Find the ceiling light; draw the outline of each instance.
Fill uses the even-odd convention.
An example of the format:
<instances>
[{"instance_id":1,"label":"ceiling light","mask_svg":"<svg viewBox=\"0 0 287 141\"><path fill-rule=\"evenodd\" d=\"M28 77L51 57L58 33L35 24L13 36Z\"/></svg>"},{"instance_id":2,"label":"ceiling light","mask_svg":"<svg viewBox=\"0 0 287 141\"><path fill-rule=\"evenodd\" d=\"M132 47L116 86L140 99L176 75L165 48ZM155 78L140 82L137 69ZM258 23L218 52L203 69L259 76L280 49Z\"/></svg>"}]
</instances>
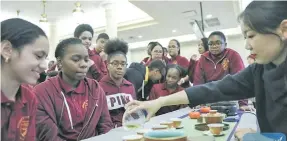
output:
<instances>
[{"instance_id":1,"label":"ceiling light","mask_svg":"<svg viewBox=\"0 0 287 141\"><path fill-rule=\"evenodd\" d=\"M44 13L42 14L41 15L41 19L38 21L43 22L48 22L47 17L48 16Z\"/></svg>"},{"instance_id":2,"label":"ceiling light","mask_svg":"<svg viewBox=\"0 0 287 141\"><path fill-rule=\"evenodd\" d=\"M139 35L138 38L142 38L144 36Z\"/></svg>"},{"instance_id":3,"label":"ceiling light","mask_svg":"<svg viewBox=\"0 0 287 141\"><path fill-rule=\"evenodd\" d=\"M213 15L210 14L206 15L206 18L211 18L212 16Z\"/></svg>"},{"instance_id":4,"label":"ceiling light","mask_svg":"<svg viewBox=\"0 0 287 141\"><path fill-rule=\"evenodd\" d=\"M73 15L83 14L84 12L81 7L81 4L78 2L76 2L75 5L76 7L73 11Z\"/></svg>"},{"instance_id":5,"label":"ceiling light","mask_svg":"<svg viewBox=\"0 0 287 141\"><path fill-rule=\"evenodd\" d=\"M46 2L47 1L43 0L43 13L41 15L41 20L40 18L39 22L44 23L48 22L47 15L45 12L46 8Z\"/></svg>"},{"instance_id":6,"label":"ceiling light","mask_svg":"<svg viewBox=\"0 0 287 141\"><path fill-rule=\"evenodd\" d=\"M175 29L171 31L174 33L177 32Z\"/></svg>"}]
</instances>

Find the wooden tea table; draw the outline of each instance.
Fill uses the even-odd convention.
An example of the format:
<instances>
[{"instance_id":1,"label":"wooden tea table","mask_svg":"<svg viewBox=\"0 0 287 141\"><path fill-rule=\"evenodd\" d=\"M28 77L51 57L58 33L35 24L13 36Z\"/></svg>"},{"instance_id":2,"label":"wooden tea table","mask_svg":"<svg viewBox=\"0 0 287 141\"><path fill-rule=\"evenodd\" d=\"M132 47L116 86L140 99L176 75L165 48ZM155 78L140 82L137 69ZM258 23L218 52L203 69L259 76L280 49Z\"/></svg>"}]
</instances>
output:
<instances>
[{"instance_id":1,"label":"wooden tea table","mask_svg":"<svg viewBox=\"0 0 287 141\"><path fill-rule=\"evenodd\" d=\"M182 123L184 127L183 129L177 129L183 131L184 131L192 141L214 141L212 140L219 141L232 141L234 140L233 135L237 127L241 126L242 128L246 127L245 124L248 127L257 127L256 122L250 123L250 119L252 115L252 114L245 116L245 113L242 117L239 122L228 122L228 123L230 127L228 130L224 131L225 135L220 137L211 137L209 136L201 137L205 135L203 135L203 131L199 131L194 128L194 125L197 124L197 120L188 118L188 113L192 111L192 109L188 107L182 109L158 116L152 118L149 122L145 123L144 128L150 129L153 125L157 125L162 121L167 121L171 118L173 118L178 117L183 119ZM123 136L136 134L136 132L134 131L127 131L122 128L124 127L120 127L118 128L112 129L111 131L105 134L98 136L92 137L88 139L83 140L85 141L122 141ZM245 122L240 122L243 121Z\"/></svg>"}]
</instances>

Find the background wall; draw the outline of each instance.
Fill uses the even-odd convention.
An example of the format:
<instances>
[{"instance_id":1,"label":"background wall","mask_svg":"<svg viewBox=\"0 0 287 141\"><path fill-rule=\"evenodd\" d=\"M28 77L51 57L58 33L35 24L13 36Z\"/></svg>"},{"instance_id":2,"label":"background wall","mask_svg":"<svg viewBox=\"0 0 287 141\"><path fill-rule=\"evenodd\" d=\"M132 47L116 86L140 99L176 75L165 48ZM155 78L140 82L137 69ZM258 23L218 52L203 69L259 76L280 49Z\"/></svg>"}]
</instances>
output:
<instances>
[{"instance_id":1,"label":"background wall","mask_svg":"<svg viewBox=\"0 0 287 141\"><path fill-rule=\"evenodd\" d=\"M244 39L242 35L237 35L235 36L228 36L227 39L227 47L232 49L238 52L243 60L245 65L247 65L247 59L246 59L249 54L249 51L245 49L245 46ZM198 54L198 57L200 56L198 53L197 46L198 43L194 41L190 42L187 42L181 43L181 55L187 58L188 59L190 59L191 55L194 54ZM131 49L130 52L131 56L129 62L140 62L143 58L147 57L147 54L146 47L142 47L135 49Z\"/></svg>"}]
</instances>

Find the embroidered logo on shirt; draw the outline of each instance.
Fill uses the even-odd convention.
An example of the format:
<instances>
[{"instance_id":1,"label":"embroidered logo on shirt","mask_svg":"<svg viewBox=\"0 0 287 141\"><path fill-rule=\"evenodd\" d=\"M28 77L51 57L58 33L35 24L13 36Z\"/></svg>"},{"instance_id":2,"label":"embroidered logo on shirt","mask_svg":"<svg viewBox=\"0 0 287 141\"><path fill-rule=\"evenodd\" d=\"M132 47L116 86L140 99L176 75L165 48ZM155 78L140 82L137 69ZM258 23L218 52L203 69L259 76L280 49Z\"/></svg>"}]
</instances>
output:
<instances>
[{"instance_id":1,"label":"embroidered logo on shirt","mask_svg":"<svg viewBox=\"0 0 287 141\"><path fill-rule=\"evenodd\" d=\"M20 135L20 140L24 140L27 134L27 132L29 124L29 118L31 117L27 116L24 116L23 118L22 116L18 123L17 128L19 129Z\"/></svg>"},{"instance_id":2,"label":"embroidered logo on shirt","mask_svg":"<svg viewBox=\"0 0 287 141\"><path fill-rule=\"evenodd\" d=\"M122 93L116 93L118 94L107 95L106 97L109 111L110 110L121 108L125 106L125 103L126 105L129 101L133 100L132 96L130 94Z\"/></svg>"},{"instance_id":3,"label":"embroidered logo on shirt","mask_svg":"<svg viewBox=\"0 0 287 141\"><path fill-rule=\"evenodd\" d=\"M88 104L88 100L85 100L82 105L82 109L87 110Z\"/></svg>"},{"instance_id":4,"label":"embroidered logo on shirt","mask_svg":"<svg viewBox=\"0 0 287 141\"><path fill-rule=\"evenodd\" d=\"M226 58L225 58L222 63L222 67L224 71L225 70L226 71L228 69L229 65L229 60Z\"/></svg>"}]
</instances>

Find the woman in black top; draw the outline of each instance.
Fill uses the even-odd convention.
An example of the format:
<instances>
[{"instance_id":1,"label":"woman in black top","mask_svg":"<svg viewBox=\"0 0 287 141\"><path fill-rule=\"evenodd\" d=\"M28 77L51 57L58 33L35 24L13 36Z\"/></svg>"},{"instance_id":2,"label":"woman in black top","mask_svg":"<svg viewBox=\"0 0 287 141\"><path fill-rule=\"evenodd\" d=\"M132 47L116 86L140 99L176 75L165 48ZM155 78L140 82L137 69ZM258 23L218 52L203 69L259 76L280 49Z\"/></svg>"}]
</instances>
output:
<instances>
[{"instance_id":1,"label":"woman in black top","mask_svg":"<svg viewBox=\"0 0 287 141\"><path fill-rule=\"evenodd\" d=\"M252 1L247 7L243 13L238 17L241 25L242 31L246 41L246 47L256 58L256 63L247 67L246 69L232 76L231 75L227 76L221 80L198 86L188 88L185 90L169 96L163 97L153 101L143 102L134 101L129 103L126 107L128 112L132 112L138 109L146 109L148 112L148 119L161 107L171 105L186 104L190 104L192 107L200 104L234 100L247 99L247 98L256 97L257 118L261 132L279 132L287 134L287 42L287 1Z\"/></svg>"}]
</instances>

